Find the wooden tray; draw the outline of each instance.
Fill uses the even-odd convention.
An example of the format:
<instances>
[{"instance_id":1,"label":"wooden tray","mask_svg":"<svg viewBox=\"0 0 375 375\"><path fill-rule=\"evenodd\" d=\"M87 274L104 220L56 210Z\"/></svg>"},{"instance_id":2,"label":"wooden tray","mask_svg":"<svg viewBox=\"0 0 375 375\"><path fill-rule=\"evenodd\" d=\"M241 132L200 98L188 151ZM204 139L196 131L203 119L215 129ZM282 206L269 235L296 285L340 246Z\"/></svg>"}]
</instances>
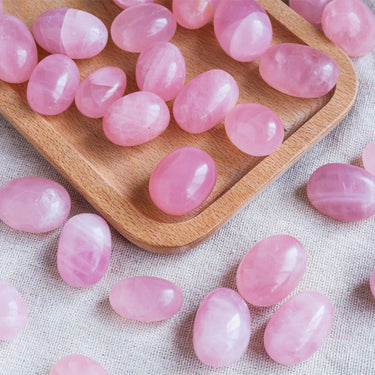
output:
<instances>
[{"instance_id":1,"label":"wooden tray","mask_svg":"<svg viewBox=\"0 0 375 375\"><path fill-rule=\"evenodd\" d=\"M240 63L229 58L221 49L215 39L212 24L194 32L179 27L172 41L182 50L187 62L187 82L201 72L214 68L224 69L234 76L240 87L240 102L258 102L268 106L279 114L285 125L286 139L279 150L266 158L249 157L236 149L227 138L222 124L201 135L191 135L181 130L173 120L165 133L150 143L136 147L124 148L110 143L103 134L101 120L86 119L74 106L60 116L41 116L31 110L25 101L26 85L9 85L0 81L0 111L81 194L125 237L140 247L154 252L167 253L181 252L193 248L213 234L238 211L246 205L283 173L339 123L352 106L357 90L357 80L354 68L349 58L339 49L280 0L258 0L271 17L274 30L274 43L288 42L301 43L323 50L335 58L340 67L340 76L334 93L318 99L298 99L280 93L267 86L261 79L258 72L258 62ZM212 156L218 166L218 179L216 187L206 203L190 215L179 217L166 215L154 206L148 194L148 181L151 173L159 161L172 150L185 145L191 145L202 148ZM3 0L5 11L19 17L30 27L37 16L48 9L62 7L72 7L89 11L102 19L108 27L120 10L111 0ZM83 78L101 66L114 65L123 68L129 78L126 93L137 91L135 80L135 63L138 55L121 51L110 41L105 51L95 58L77 62ZM157 2L170 7L170 1L161 0ZM47 54L40 50L40 59Z\"/></svg>"}]
</instances>

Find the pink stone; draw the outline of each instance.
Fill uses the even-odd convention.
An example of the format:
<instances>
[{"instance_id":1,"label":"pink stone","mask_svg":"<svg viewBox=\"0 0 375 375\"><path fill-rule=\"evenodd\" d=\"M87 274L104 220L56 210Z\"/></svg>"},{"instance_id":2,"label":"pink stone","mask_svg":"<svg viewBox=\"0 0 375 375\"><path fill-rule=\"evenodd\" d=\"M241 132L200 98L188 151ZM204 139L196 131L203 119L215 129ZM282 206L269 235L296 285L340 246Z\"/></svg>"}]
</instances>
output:
<instances>
[{"instance_id":1,"label":"pink stone","mask_svg":"<svg viewBox=\"0 0 375 375\"><path fill-rule=\"evenodd\" d=\"M60 8L50 10L40 15L35 21L33 25L33 34L38 44L47 51L54 54L63 54L75 59L81 59L90 58L100 53L106 46L108 39L108 32L103 22L95 16L82 10Z\"/></svg>"},{"instance_id":2,"label":"pink stone","mask_svg":"<svg viewBox=\"0 0 375 375\"><path fill-rule=\"evenodd\" d=\"M66 222L61 232L58 247L57 260L57 264L59 272L64 281L74 287L86 287L91 286L99 282L104 276L108 268L111 254L111 233L108 225L104 219L97 215L91 214L80 214L73 217Z\"/></svg>"},{"instance_id":3,"label":"pink stone","mask_svg":"<svg viewBox=\"0 0 375 375\"><path fill-rule=\"evenodd\" d=\"M36 45L31 33L25 24L17 18L9 14L0 14L0 79L10 83L20 83L28 80L37 63L38 58Z\"/></svg>"},{"instance_id":4,"label":"pink stone","mask_svg":"<svg viewBox=\"0 0 375 375\"><path fill-rule=\"evenodd\" d=\"M207 365L218 367L227 366L239 360L243 355L247 349L249 343L251 330L251 321L249 309L244 301L239 294L230 289L224 288L219 288L207 295L201 303L197 312L194 323L193 338L193 343L195 352L199 359Z\"/></svg>"},{"instance_id":5,"label":"pink stone","mask_svg":"<svg viewBox=\"0 0 375 375\"><path fill-rule=\"evenodd\" d=\"M319 29L323 28L321 22L322 20L322 14L325 7L328 3L333 0L289 0L289 5L293 10L304 18L314 26Z\"/></svg>"},{"instance_id":6,"label":"pink stone","mask_svg":"<svg viewBox=\"0 0 375 375\"><path fill-rule=\"evenodd\" d=\"M127 80L125 73L120 68L108 66L100 69L90 74L86 79L82 81L75 95L75 103L80 112L84 114L85 116L93 118L99 118L103 117L110 106L117 100L123 96L125 91Z\"/></svg>"},{"instance_id":7,"label":"pink stone","mask_svg":"<svg viewBox=\"0 0 375 375\"><path fill-rule=\"evenodd\" d=\"M234 59L242 62L246 62L254 60L263 54L269 47L271 43L273 34L272 27L269 17L260 5L254 0L221 0L216 10L214 17L214 26L215 34L221 46L226 53Z\"/></svg>"},{"instance_id":8,"label":"pink stone","mask_svg":"<svg viewBox=\"0 0 375 375\"><path fill-rule=\"evenodd\" d=\"M17 336L24 328L27 322L28 311L23 298L19 292L11 285L7 282L0 279L0 340L10 340Z\"/></svg>"},{"instance_id":9,"label":"pink stone","mask_svg":"<svg viewBox=\"0 0 375 375\"><path fill-rule=\"evenodd\" d=\"M251 248L242 260L238 268L236 278L237 288L241 296L248 302L256 306L266 307L271 306L281 301L289 295L296 287L302 278L306 267L307 256L304 247L296 238L286 235L275 235L264 239Z\"/></svg>"},{"instance_id":10,"label":"pink stone","mask_svg":"<svg viewBox=\"0 0 375 375\"><path fill-rule=\"evenodd\" d=\"M371 275L370 280L370 286L372 294L374 297L375 299L375 268Z\"/></svg>"},{"instance_id":11,"label":"pink stone","mask_svg":"<svg viewBox=\"0 0 375 375\"><path fill-rule=\"evenodd\" d=\"M185 60L179 48L170 43L165 42L161 42L154 45L149 49L141 53L138 59L136 67L136 78L138 86L141 90L152 92L160 96L163 100L168 101L175 98L184 85L185 79Z\"/></svg>"},{"instance_id":12,"label":"pink stone","mask_svg":"<svg viewBox=\"0 0 375 375\"><path fill-rule=\"evenodd\" d=\"M155 169L151 176L149 184L149 191L152 200L159 209L171 215L184 215L194 210L203 204L212 191L216 183L217 175L217 170L214 160L204 151L194 147L183 147L175 150L162 159Z\"/></svg>"},{"instance_id":13,"label":"pink stone","mask_svg":"<svg viewBox=\"0 0 375 375\"><path fill-rule=\"evenodd\" d=\"M105 371L103 367L95 361L88 357L81 355L70 355L63 358L56 363L50 371L49 375L108 375L107 371Z\"/></svg>"},{"instance_id":14,"label":"pink stone","mask_svg":"<svg viewBox=\"0 0 375 375\"><path fill-rule=\"evenodd\" d=\"M0 218L4 223L17 230L33 233L44 233L55 229L62 225L67 218L69 214L71 206L71 201L68 193L63 186L53 181L44 178L36 177L22 177L9 182L0 189Z\"/></svg>"},{"instance_id":15,"label":"pink stone","mask_svg":"<svg viewBox=\"0 0 375 375\"><path fill-rule=\"evenodd\" d=\"M293 365L306 360L315 353L327 338L332 328L334 314L333 307L329 299L322 294L317 292L308 291L297 294L286 301L274 314L271 318L266 328L264 335L264 340L265 348L269 356L275 361L284 365Z\"/></svg>"},{"instance_id":16,"label":"pink stone","mask_svg":"<svg viewBox=\"0 0 375 375\"><path fill-rule=\"evenodd\" d=\"M149 3L132 7L126 9L116 17L112 24L111 31L111 35L114 42L118 47L126 51L133 52L142 52L151 47L158 42L168 42L174 36L176 29L176 21L172 13L166 8L158 4Z\"/></svg>"},{"instance_id":17,"label":"pink stone","mask_svg":"<svg viewBox=\"0 0 375 375\"><path fill-rule=\"evenodd\" d=\"M128 319L144 322L155 322L168 319L178 313L183 304L183 294L180 288L173 283L167 280L155 277L143 276L138 276L124 279L114 285L110 293L110 303L115 312Z\"/></svg>"},{"instance_id":18,"label":"pink stone","mask_svg":"<svg viewBox=\"0 0 375 375\"><path fill-rule=\"evenodd\" d=\"M192 79L179 93L176 98L174 103L173 110L174 117L179 126L185 131L198 134L207 131L222 121L227 114L235 105L239 96L239 88L233 77L228 73L222 70L214 69L205 72Z\"/></svg>"},{"instance_id":19,"label":"pink stone","mask_svg":"<svg viewBox=\"0 0 375 375\"><path fill-rule=\"evenodd\" d=\"M363 56L372 50L375 46L375 16L368 6L359 0L333 0L324 9L322 17L322 24L325 35L350 56Z\"/></svg>"},{"instance_id":20,"label":"pink stone","mask_svg":"<svg viewBox=\"0 0 375 375\"><path fill-rule=\"evenodd\" d=\"M113 0L115 4L122 8L123 9L134 6L143 4L150 3L154 2L156 0Z\"/></svg>"},{"instance_id":21,"label":"pink stone","mask_svg":"<svg viewBox=\"0 0 375 375\"><path fill-rule=\"evenodd\" d=\"M313 206L322 213L336 219L344 221L356 221L369 218L375 214L375 177L365 170L359 167L343 164L335 163L324 165L316 170L309 179L307 186L307 194L310 201Z\"/></svg>"},{"instance_id":22,"label":"pink stone","mask_svg":"<svg viewBox=\"0 0 375 375\"><path fill-rule=\"evenodd\" d=\"M370 143L365 147L362 157L363 163L365 170L366 170L373 175L375 175L375 141L374 141Z\"/></svg>"},{"instance_id":23,"label":"pink stone","mask_svg":"<svg viewBox=\"0 0 375 375\"><path fill-rule=\"evenodd\" d=\"M163 100L158 96L150 92L140 91L128 95L119 99L109 107L105 115L103 121L103 129L105 134L110 141L118 145L125 146L134 146L142 144L151 140L158 136L168 127L170 119L169 109Z\"/></svg>"}]
</instances>

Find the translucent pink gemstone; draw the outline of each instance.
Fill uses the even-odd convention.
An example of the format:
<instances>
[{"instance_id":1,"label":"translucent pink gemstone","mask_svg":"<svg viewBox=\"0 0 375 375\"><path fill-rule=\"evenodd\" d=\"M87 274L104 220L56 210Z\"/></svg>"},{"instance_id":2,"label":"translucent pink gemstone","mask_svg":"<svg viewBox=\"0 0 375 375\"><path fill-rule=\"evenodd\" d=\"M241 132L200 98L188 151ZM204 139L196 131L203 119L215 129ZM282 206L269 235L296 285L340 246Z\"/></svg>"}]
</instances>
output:
<instances>
[{"instance_id":1,"label":"translucent pink gemstone","mask_svg":"<svg viewBox=\"0 0 375 375\"><path fill-rule=\"evenodd\" d=\"M369 218L375 214L375 177L365 170L359 167L343 164L336 163L332 164L327 164L317 169L310 178L307 185L307 195L312 205L318 210L324 214L339 220L348 221L356 221Z\"/></svg>"},{"instance_id":2,"label":"translucent pink gemstone","mask_svg":"<svg viewBox=\"0 0 375 375\"><path fill-rule=\"evenodd\" d=\"M370 280L370 286L372 294L374 297L375 299L375 268L371 275Z\"/></svg>"},{"instance_id":3,"label":"translucent pink gemstone","mask_svg":"<svg viewBox=\"0 0 375 375\"><path fill-rule=\"evenodd\" d=\"M155 205L165 212L172 215L184 215L198 208L208 197L212 191L216 183L217 175L217 170L214 160L204 151L194 147L182 147L168 154L157 166L151 176L149 184L149 190L151 198Z\"/></svg>"},{"instance_id":4,"label":"translucent pink gemstone","mask_svg":"<svg viewBox=\"0 0 375 375\"><path fill-rule=\"evenodd\" d=\"M363 153L362 158L364 167L367 171L373 175L375 175L375 141L373 141L366 146Z\"/></svg>"},{"instance_id":5,"label":"translucent pink gemstone","mask_svg":"<svg viewBox=\"0 0 375 375\"><path fill-rule=\"evenodd\" d=\"M146 322L154 322L168 319L178 313L183 304L183 294L180 288L173 283L167 280L155 277L143 276L138 276L124 279L115 284L110 293L110 303L115 312L128 319Z\"/></svg>"},{"instance_id":6,"label":"translucent pink gemstone","mask_svg":"<svg viewBox=\"0 0 375 375\"><path fill-rule=\"evenodd\" d=\"M201 133L210 129L222 121L227 114L235 105L239 96L239 88L233 77L228 73L222 70L214 69L205 72L192 79L178 94L174 102L173 111L174 117L181 128L190 133Z\"/></svg>"},{"instance_id":7,"label":"translucent pink gemstone","mask_svg":"<svg viewBox=\"0 0 375 375\"><path fill-rule=\"evenodd\" d=\"M25 24L17 18L9 14L0 14L0 79L10 83L20 83L28 80L37 63L38 58L36 45L31 33Z\"/></svg>"},{"instance_id":8,"label":"translucent pink gemstone","mask_svg":"<svg viewBox=\"0 0 375 375\"><path fill-rule=\"evenodd\" d=\"M125 91L127 80L125 73L120 68L114 67L104 67L90 74L86 79L82 81L75 95L75 103L77 107L85 116L93 118L102 118L110 106L117 100L123 96Z\"/></svg>"},{"instance_id":9,"label":"translucent pink gemstone","mask_svg":"<svg viewBox=\"0 0 375 375\"><path fill-rule=\"evenodd\" d=\"M51 370L50 375L108 375L107 371L103 370L105 369L95 361L88 357L81 355L70 355L63 358L56 363Z\"/></svg>"},{"instance_id":10,"label":"translucent pink gemstone","mask_svg":"<svg viewBox=\"0 0 375 375\"><path fill-rule=\"evenodd\" d=\"M71 206L71 201L68 193L63 186L53 181L44 178L36 177L22 177L9 182L0 189L0 219L5 223L14 229L26 232L37 233L44 233L55 229L62 225L67 218L69 214Z\"/></svg>"},{"instance_id":11,"label":"translucent pink gemstone","mask_svg":"<svg viewBox=\"0 0 375 375\"><path fill-rule=\"evenodd\" d=\"M263 54L269 47L271 43L273 34L272 27L269 17L260 5L254 0L221 0L216 10L214 17L214 26L215 34L221 46L226 53L234 59L240 61L245 62L254 60Z\"/></svg>"},{"instance_id":12,"label":"translucent pink gemstone","mask_svg":"<svg viewBox=\"0 0 375 375\"><path fill-rule=\"evenodd\" d=\"M274 314L271 318L265 330L264 339L265 348L269 356L275 361L284 365L293 365L304 361L314 354L327 338L332 328L334 314L333 307L329 299L325 296L317 292L308 291L297 294L286 301Z\"/></svg>"},{"instance_id":13,"label":"translucent pink gemstone","mask_svg":"<svg viewBox=\"0 0 375 375\"><path fill-rule=\"evenodd\" d=\"M333 0L289 0L289 5L293 10L304 18L314 26L319 29L323 28L321 22L322 20L322 14L325 7L328 3Z\"/></svg>"},{"instance_id":14,"label":"translucent pink gemstone","mask_svg":"<svg viewBox=\"0 0 375 375\"><path fill-rule=\"evenodd\" d=\"M281 301L289 295L296 287L300 281L304 273L306 266L307 255L303 246L296 238L286 235L274 235L259 242L254 246L250 250L242 260L238 268L236 278L237 288L241 296L248 302L256 306L269 307Z\"/></svg>"},{"instance_id":15,"label":"translucent pink gemstone","mask_svg":"<svg viewBox=\"0 0 375 375\"><path fill-rule=\"evenodd\" d=\"M193 338L193 342L195 353L202 362L208 365L216 367L220 367L229 365L239 360L247 349L249 343L251 330L251 321L249 309L244 301L239 294L230 289L224 288L219 288L207 295L201 303L197 312L194 323Z\"/></svg>"},{"instance_id":16,"label":"translucent pink gemstone","mask_svg":"<svg viewBox=\"0 0 375 375\"><path fill-rule=\"evenodd\" d=\"M166 8L158 4L149 3L132 7L125 10L116 17L112 24L111 31L111 35L114 42L118 47L126 51L133 52L142 52L149 48L157 42L168 42L174 36L176 29L176 21L172 13Z\"/></svg>"},{"instance_id":17,"label":"translucent pink gemstone","mask_svg":"<svg viewBox=\"0 0 375 375\"><path fill-rule=\"evenodd\" d=\"M361 0L333 0L324 9L322 17L322 24L325 35L330 39L350 56L361 56L366 54L372 50L375 46L375 15Z\"/></svg>"},{"instance_id":18,"label":"translucent pink gemstone","mask_svg":"<svg viewBox=\"0 0 375 375\"><path fill-rule=\"evenodd\" d=\"M150 92L140 91L128 95L118 100L110 106L103 119L103 125L104 133L110 141L118 145L125 146L133 146L142 144L151 140L158 136L168 127L170 119L170 112L165 102L158 96Z\"/></svg>"},{"instance_id":19,"label":"translucent pink gemstone","mask_svg":"<svg viewBox=\"0 0 375 375\"><path fill-rule=\"evenodd\" d=\"M150 3L154 2L156 0L113 0L115 4L122 8L123 9L134 6L143 4Z\"/></svg>"},{"instance_id":20,"label":"translucent pink gemstone","mask_svg":"<svg viewBox=\"0 0 375 375\"><path fill-rule=\"evenodd\" d=\"M163 100L168 101L175 98L184 85L185 79L185 60L179 48L172 44L167 42L161 42L154 45L149 49L141 53L138 59L136 67L136 78L138 86L141 90L152 92L160 96Z\"/></svg>"},{"instance_id":21,"label":"translucent pink gemstone","mask_svg":"<svg viewBox=\"0 0 375 375\"><path fill-rule=\"evenodd\" d=\"M50 10L44 13L37 18L33 25L33 34L37 42L42 48L51 53L58 54L63 54L75 59L81 59L93 57L101 52L107 44L108 38L108 32L103 22L95 16L87 12L81 10L60 8Z\"/></svg>"}]
</instances>

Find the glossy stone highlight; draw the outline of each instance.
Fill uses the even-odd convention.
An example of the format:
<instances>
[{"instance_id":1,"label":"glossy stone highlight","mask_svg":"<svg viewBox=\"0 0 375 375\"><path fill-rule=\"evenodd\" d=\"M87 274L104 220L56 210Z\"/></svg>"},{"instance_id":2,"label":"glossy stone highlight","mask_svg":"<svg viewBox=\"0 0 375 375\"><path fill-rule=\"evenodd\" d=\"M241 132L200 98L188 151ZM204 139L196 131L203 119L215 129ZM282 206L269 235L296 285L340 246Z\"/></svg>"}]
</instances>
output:
<instances>
[{"instance_id":1,"label":"glossy stone highlight","mask_svg":"<svg viewBox=\"0 0 375 375\"><path fill-rule=\"evenodd\" d=\"M375 268L371 275L370 280L370 286L372 294L374 297L375 299Z\"/></svg>"},{"instance_id":2,"label":"glossy stone highlight","mask_svg":"<svg viewBox=\"0 0 375 375\"><path fill-rule=\"evenodd\" d=\"M123 9L134 6L143 4L150 3L154 2L154 0L113 0L115 4L122 8Z\"/></svg>"},{"instance_id":3,"label":"glossy stone highlight","mask_svg":"<svg viewBox=\"0 0 375 375\"><path fill-rule=\"evenodd\" d=\"M373 175L375 175L375 141L373 141L366 146L363 153L362 158L363 163L365 170L366 170Z\"/></svg>"},{"instance_id":4,"label":"glossy stone highlight","mask_svg":"<svg viewBox=\"0 0 375 375\"><path fill-rule=\"evenodd\" d=\"M63 358L56 363L50 371L49 375L108 375L107 371L105 371L103 367L95 361L88 357L81 355L70 355Z\"/></svg>"},{"instance_id":5,"label":"glossy stone highlight","mask_svg":"<svg viewBox=\"0 0 375 375\"><path fill-rule=\"evenodd\" d=\"M293 10L304 18L314 26L319 29L323 28L322 27L322 14L325 7L328 3L333 0L289 0L289 5Z\"/></svg>"}]
</instances>

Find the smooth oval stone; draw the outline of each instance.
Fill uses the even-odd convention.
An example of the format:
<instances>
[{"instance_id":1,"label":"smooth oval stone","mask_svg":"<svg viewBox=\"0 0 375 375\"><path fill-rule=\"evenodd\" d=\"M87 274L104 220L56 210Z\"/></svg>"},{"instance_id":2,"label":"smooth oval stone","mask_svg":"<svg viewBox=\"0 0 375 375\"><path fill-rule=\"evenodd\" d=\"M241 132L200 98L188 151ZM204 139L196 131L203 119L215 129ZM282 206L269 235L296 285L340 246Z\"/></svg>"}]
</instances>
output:
<instances>
[{"instance_id":1,"label":"smooth oval stone","mask_svg":"<svg viewBox=\"0 0 375 375\"><path fill-rule=\"evenodd\" d=\"M155 322L168 319L178 313L183 304L183 294L180 288L173 283L167 280L155 277L143 276L135 276L137 277L126 278L115 284L110 293L110 303L115 312L128 319L144 322Z\"/></svg>"},{"instance_id":2,"label":"smooth oval stone","mask_svg":"<svg viewBox=\"0 0 375 375\"><path fill-rule=\"evenodd\" d=\"M154 0L113 0L115 4L122 8L123 9L134 6L143 4L150 3L154 2Z\"/></svg>"},{"instance_id":3,"label":"smooth oval stone","mask_svg":"<svg viewBox=\"0 0 375 375\"><path fill-rule=\"evenodd\" d=\"M267 325L264 335L264 342L266 351L273 360L284 365L293 365L304 361L314 354L327 338L332 328L334 312L333 307L329 299L322 294L317 292L308 291L297 294L286 301L274 314Z\"/></svg>"},{"instance_id":4,"label":"smooth oval stone","mask_svg":"<svg viewBox=\"0 0 375 375\"><path fill-rule=\"evenodd\" d=\"M33 25L33 34L38 44L47 51L53 54L63 54L75 59L81 59L90 58L100 53L106 46L108 39L108 32L103 22L98 18L90 13L81 10L60 8L50 10L40 15L35 21Z\"/></svg>"},{"instance_id":5,"label":"smooth oval stone","mask_svg":"<svg viewBox=\"0 0 375 375\"><path fill-rule=\"evenodd\" d=\"M328 3L333 0L289 0L289 5L293 10L304 18L314 26L319 29L323 28L321 22L322 20L322 14L325 7Z\"/></svg>"},{"instance_id":6,"label":"smooth oval stone","mask_svg":"<svg viewBox=\"0 0 375 375\"><path fill-rule=\"evenodd\" d=\"M375 141L374 141L370 143L365 147L362 157L363 165L365 169L366 170L373 175L375 175Z\"/></svg>"},{"instance_id":7,"label":"smooth oval stone","mask_svg":"<svg viewBox=\"0 0 375 375\"><path fill-rule=\"evenodd\" d=\"M22 177L9 182L0 189L0 218L4 223L17 230L33 233L44 233L55 229L62 225L69 215L71 204L70 196L63 186L55 182L48 179L37 177Z\"/></svg>"},{"instance_id":8,"label":"smooth oval stone","mask_svg":"<svg viewBox=\"0 0 375 375\"><path fill-rule=\"evenodd\" d=\"M375 268L371 275L370 280L370 287L372 294L374 297L375 299Z\"/></svg>"},{"instance_id":9,"label":"smooth oval stone","mask_svg":"<svg viewBox=\"0 0 375 375\"><path fill-rule=\"evenodd\" d=\"M162 159L153 172L150 179L149 188L151 199L158 208L170 215L184 215L198 208L208 197L211 193L216 183L217 175L217 170L216 165L212 158L203 150L193 147L183 147L175 150Z\"/></svg>"},{"instance_id":10,"label":"smooth oval stone","mask_svg":"<svg viewBox=\"0 0 375 375\"><path fill-rule=\"evenodd\" d=\"M243 62L253 61L264 53L269 47L271 43L273 34L272 27L269 17L260 5L254 0L221 0L216 10L214 17L214 30L218 41L225 52L234 59Z\"/></svg>"},{"instance_id":11,"label":"smooth oval stone","mask_svg":"<svg viewBox=\"0 0 375 375\"><path fill-rule=\"evenodd\" d=\"M27 322L28 311L23 298L19 292L11 285L7 282L0 279L0 340L10 340L17 336L24 328Z\"/></svg>"},{"instance_id":12,"label":"smooth oval stone","mask_svg":"<svg viewBox=\"0 0 375 375\"><path fill-rule=\"evenodd\" d=\"M204 132L210 129L222 121L227 114L235 105L239 96L239 88L233 77L228 73L222 70L214 69L202 73L191 80L179 93L174 101L173 112L176 121L181 128L187 132L196 134Z\"/></svg>"},{"instance_id":13,"label":"smooth oval stone","mask_svg":"<svg viewBox=\"0 0 375 375\"><path fill-rule=\"evenodd\" d=\"M238 268L236 278L237 288L241 296L248 302L256 306L266 307L271 306L281 301L285 298L295 289L302 278L305 271L307 258L306 252L303 246L296 238L286 235L274 235L259 242L254 246L250 250L242 260Z\"/></svg>"},{"instance_id":14,"label":"smooth oval stone","mask_svg":"<svg viewBox=\"0 0 375 375\"><path fill-rule=\"evenodd\" d=\"M177 46L167 42L161 42L154 45L147 50L141 53L137 61L136 70L136 76L137 84L140 90L152 92L160 96L163 100L168 101L175 98L184 85L185 79L185 60L181 52Z\"/></svg>"},{"instance_id":15,"label":"smooth oval stone","mask_svg":"<svg viewBox=\"0 0 375 375\"><path fill-rule=\"evenodd\" d=\"M363 56L372 50L375 46L375 16L368 6L359 0L333 0L324 9L322 17L322 24L325 35L345 52L350 56Z\"/></svg>"},{"instance_id":16,"label":"smooth oval stone","mask_svg":"<svg viewBox=\"0 0 375 375\"><path fill-rule=\"evenodd\" d=\"M120 68L107 66L92 73L84 80L80 84L75 96L75 103L80 112L86 116L92 118L99 118L103 117L110 106L117 100L123 96L125 91L127 80L125 73Z\"/></svg>"},{"instance_id":17,"label":"smooth oval stone","mask_svg":"<svg viewBox=\"0 0 375 375\"><path fill-rule=\"evenodd\" d=\"M142 91L130 94L118 100L110 106L105 115L103 121L103 129L105 134L110 141L118 145L125 146L133 146L142 144L151 140L158 136L169 126L170 116L169 110L165 102L158 96L150 92Z\"/></svg>"},{"instance_id":18,"label":"smooth oval stone","mask_svg":"<svg viewBox=\"0 0 375 375\"><path fill-rule=\"evenodd\" d=\"M19 83L27 81L30 77L37 63L38 58L37 49L34 39L26 25L19 19L9 14L0 14L0 79L9 83Z\"/></svg>"},{"instance_id":19,"label":"smooth oval stone","mask_svg":"<svg viewBox=\"0 0 375 375\"><path fill-rule=\"evenodd\" d=\"M56 363L50 371L49 375L108 375L107 371L105 371L103 367L95 361L88 357L81 355L70 355L63 358Z\"/></svg>"},{"instance_id":20,"label":"smooth oval stone","mask_svg":"<svg viewBox=\"0 0 375 375\"><path fill-rule=\"evenodd\" d=\"M230 289L224 288L220 288L213 291L204 298L199 307L194 321L193 338L193 344L195 352L199 359L207 365L218 367L227 366L239 360L247 349L249 343L251 330L251 319L249 310L246 304L239 294Z\"/></svg>"},{"instance_id":21,"label":"smooth oval stone","mask_svg":"<svg viewBox=\"0 0 375 375\"><path fill-rule=\"evenodd\" d=\"M369 218L375 214L375 177L365 170L358 167L344 164L334 163L324 165L316 170L311 176L307 185L307 194L310 201L313 206L322 213L336 219L344 221L356 221Z\"/></svg>"},{"instance_id":22,"label":"smooth oval stone","mask_svg":"<svg viewBox=\"0 0 375 375\"><path fill-rule=\"evenodd\" d=\"M174 36L177 26L176 21L172 13L166 8L158 4L149 3L132 7L126 9L116 17L111 26L111 35L114 42L120 49L131 52L142 52L158 42L168 42Z\"/></svg>"}]
</instances>

